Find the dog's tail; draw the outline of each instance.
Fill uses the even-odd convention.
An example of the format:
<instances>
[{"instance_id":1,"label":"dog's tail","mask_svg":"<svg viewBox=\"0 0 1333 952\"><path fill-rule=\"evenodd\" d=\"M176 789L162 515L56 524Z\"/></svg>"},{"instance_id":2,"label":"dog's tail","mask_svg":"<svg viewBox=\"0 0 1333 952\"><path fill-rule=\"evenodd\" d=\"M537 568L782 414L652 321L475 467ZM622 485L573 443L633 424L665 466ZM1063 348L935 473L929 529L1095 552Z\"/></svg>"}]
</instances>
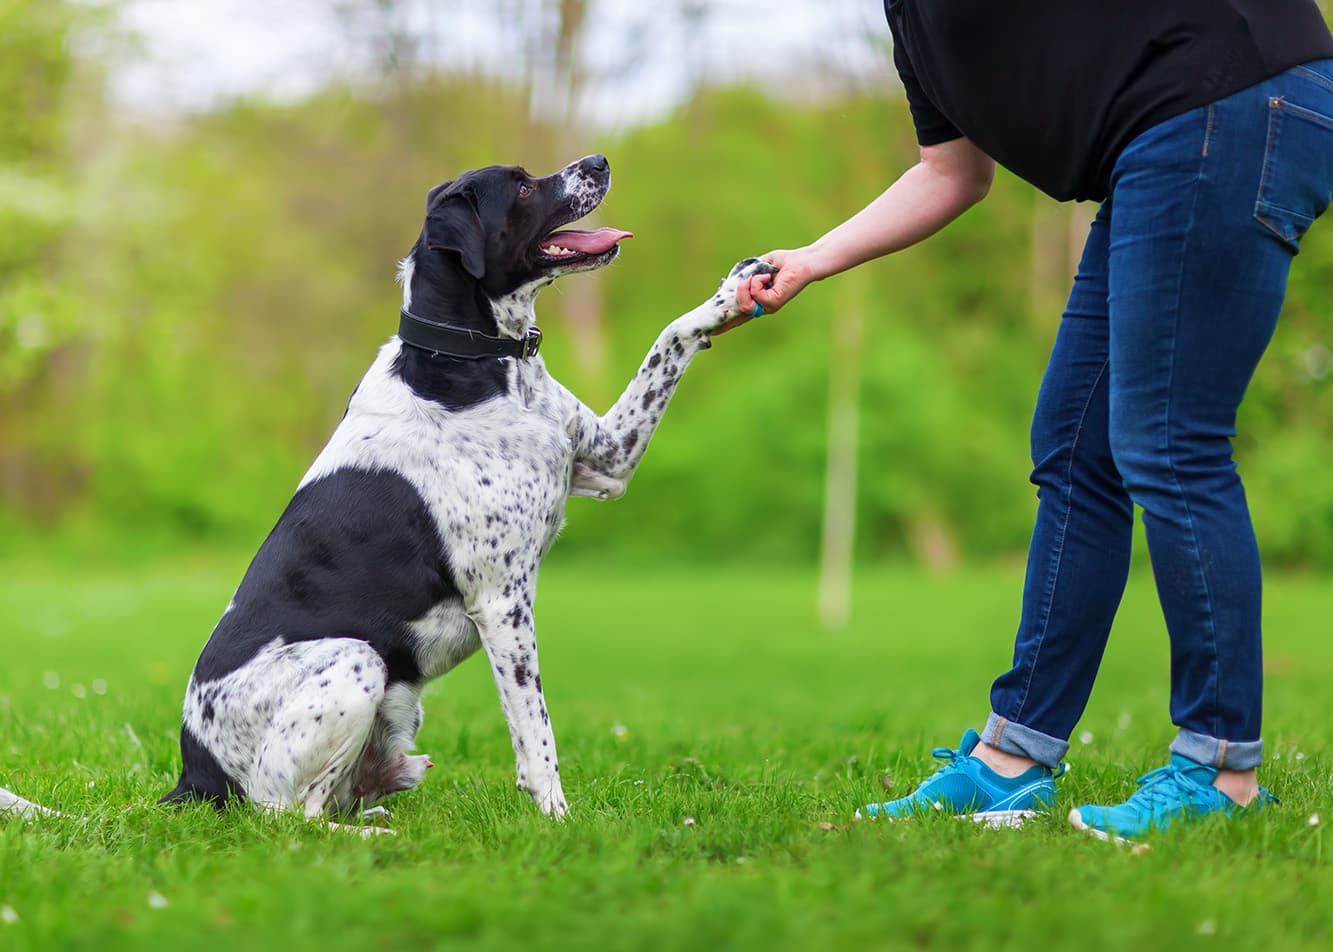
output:
<instances>
[{"instance_id":1,"label":"dog's tail","mask_svg":"<svg viewBox=\"0 0 1333 952\"><path fill-rule=\"evenodd\" d=\"M4 788L0 788L0 818L7 818L12 816L23 817L28 817L40 815L49 816L64 816L59 812L32 802L21 797Z\"/></svg>"},{"instance_id":2,"label":"dog's tail","mask_svg":"<svg viewBox=\"0 0 1333 952\"><path fill-rule=\"evenodd\" d=\"M177 785L158 800L158 804L181 804L192 801L203 802L219 808L232 801L247 799L243 788L230 777L214 756L187 727L181 733L181 748L182 770Z\"/></svg>"},{"instance_id":3,"label":"dog's tail","mask_svg":"<svg viewBox=\"0 0 1333 952\"><path fill-rule=\"evenodd\" d=\"M214 798L199 789L182 776L176 787L158 799L157 804L176 804L194 801L214 802Z\"/></svg>"}]
</instances>

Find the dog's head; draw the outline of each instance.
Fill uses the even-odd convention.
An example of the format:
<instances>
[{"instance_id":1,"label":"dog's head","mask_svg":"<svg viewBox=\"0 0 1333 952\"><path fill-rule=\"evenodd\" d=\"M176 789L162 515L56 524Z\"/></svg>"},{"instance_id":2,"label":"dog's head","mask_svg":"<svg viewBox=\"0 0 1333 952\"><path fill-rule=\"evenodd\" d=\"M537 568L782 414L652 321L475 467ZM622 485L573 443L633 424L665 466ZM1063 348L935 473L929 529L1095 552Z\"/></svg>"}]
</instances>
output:
<instances>
[{"instance_id":1,"label":"dog's head","mask_svg":"<svg viewBox=\"0 0 1333 952\"><path fill-rule=\"evenodd\" d=\"M546 177L536 178L517 166L492 166L464 173L456 179L433 188L427 196L425 223L416 249L419 268L421 254L441 255L479 285L489 299L497 300L526 287L538 287L568 273L603 267L617 256L620 241L631 233L610 228L591 230L560 230L591 212L603 199L610 187L610 167L604 155L593 155L575 162Z\"/></svg>"}]
</instances>

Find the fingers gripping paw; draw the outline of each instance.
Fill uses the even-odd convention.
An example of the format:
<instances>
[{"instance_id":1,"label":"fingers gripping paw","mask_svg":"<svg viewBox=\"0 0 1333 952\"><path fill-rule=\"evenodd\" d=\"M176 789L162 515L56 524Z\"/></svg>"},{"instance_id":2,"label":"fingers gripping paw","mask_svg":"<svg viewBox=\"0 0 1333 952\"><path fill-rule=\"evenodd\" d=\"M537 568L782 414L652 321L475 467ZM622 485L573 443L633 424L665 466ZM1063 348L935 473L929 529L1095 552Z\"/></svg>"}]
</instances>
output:
<instances>
[{"instance_id":1,"label":"fingers gripping paw","mask_svg":"<svg viewBox=\"0 0 1333 952\"><path fill-rule=\"evenodd\" d=\"M778 269L758 258L748 258L737 263L731 270L728 276L721 284L718 293L714 299L722 311L721 317L724 321L743 316L737 304L736 293L738 287L755 275L777 274Z\"/></svg>"}]
</instances>

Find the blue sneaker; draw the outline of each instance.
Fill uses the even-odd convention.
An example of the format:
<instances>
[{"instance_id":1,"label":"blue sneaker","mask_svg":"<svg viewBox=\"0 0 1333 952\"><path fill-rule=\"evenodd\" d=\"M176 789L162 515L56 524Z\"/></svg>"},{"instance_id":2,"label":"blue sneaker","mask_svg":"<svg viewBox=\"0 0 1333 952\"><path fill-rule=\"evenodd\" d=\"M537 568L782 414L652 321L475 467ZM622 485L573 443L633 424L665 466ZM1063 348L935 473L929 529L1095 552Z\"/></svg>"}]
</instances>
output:
<instances>
[{"instance_id":1,"label":"blue sneaker","mask_svg":"<svg viewBox=\"0 0 1333 952\"><path fill-rule=\"evenodd\" d=\"M1242 807L1211 784L1218 774L1218 769L1173 753L1170 763L1139 778L1139 789L1126 802L1116 806L1083 805L1072 810L1068 817L1072 825L1101 839L1125 843L1154 830L1161 830L1178 821L1187 821L1216 813L1235 817L1261 811L1278 800L1261 786L1258 798L1247 807Z\"/></svg>"},{"instance_id":2,"label":"blue sneaker","mask_svg":"<svg viewBox=\"0 0 1333 952\"><path fill-rule=\"evenodd\" d=\"M1000 776L971 754L981 739L972 728L963 734L958 751L943 747L932 750L933 756L949 761L933 775L921 783L915 792L909 796L888 802L869 804L856 812L856 817L895 819L915 817L934 812L941 812L968 817L991 826L1018 826L1032 816L1050 812L1055 806L1056 796L1055 779L1066 771L1063 765L1058 773L1042 766L1034 766L1015 778Z\"/></svg>"}]
</instances>

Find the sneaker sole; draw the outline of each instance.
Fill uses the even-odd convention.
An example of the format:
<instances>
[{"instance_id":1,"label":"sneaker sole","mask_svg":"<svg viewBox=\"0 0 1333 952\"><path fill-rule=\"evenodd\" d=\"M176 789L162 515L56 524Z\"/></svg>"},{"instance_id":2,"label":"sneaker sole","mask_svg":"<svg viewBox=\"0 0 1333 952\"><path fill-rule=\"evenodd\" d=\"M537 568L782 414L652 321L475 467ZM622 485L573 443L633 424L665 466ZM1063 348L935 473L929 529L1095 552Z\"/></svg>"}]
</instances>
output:
<instances>
[{"instance_id":1,"label":"sneaker sole","mask_svg":"<svg viewBox=\"0 0 1333 952\"><path fill-rule=\"evenodd\" d=\"M1011 811L992 811L957 815L955 819L972 821L993 828L1016 828L1022 826L1029 819L1042 815L1038 810L1013 810ZM891 822L913 820L913 816L874 816L866 818L859 809L854 812L854 819Z\"/></svg>"},{"instance_id":2,"label":"sneaker sole","mask_svg":"<svg viewBox=\"0 0 1333 952\"><path fill-rule=\"evenodd\" d=\"M1071 825L1074 829L1087 833L1105 842L1113 842L1120 845L1135 845L1132 840L1092 827L1084 821L1077 808L1070 810L1068 818Z\"/></svg>"},{"instance_id":3,"label":"sneaker sole","mask_svg":"<svg viewBox=\"0 0 1333 952\"><path fill-rule=\"evenodd\" d=\"M1030 819L1042 815L1039 811L1031 810L1012 810L1008 811L992 811L968 815L960 818L967 818L991 828L1016 828L1022 826Z\"/></svg>"}]
</instances>

